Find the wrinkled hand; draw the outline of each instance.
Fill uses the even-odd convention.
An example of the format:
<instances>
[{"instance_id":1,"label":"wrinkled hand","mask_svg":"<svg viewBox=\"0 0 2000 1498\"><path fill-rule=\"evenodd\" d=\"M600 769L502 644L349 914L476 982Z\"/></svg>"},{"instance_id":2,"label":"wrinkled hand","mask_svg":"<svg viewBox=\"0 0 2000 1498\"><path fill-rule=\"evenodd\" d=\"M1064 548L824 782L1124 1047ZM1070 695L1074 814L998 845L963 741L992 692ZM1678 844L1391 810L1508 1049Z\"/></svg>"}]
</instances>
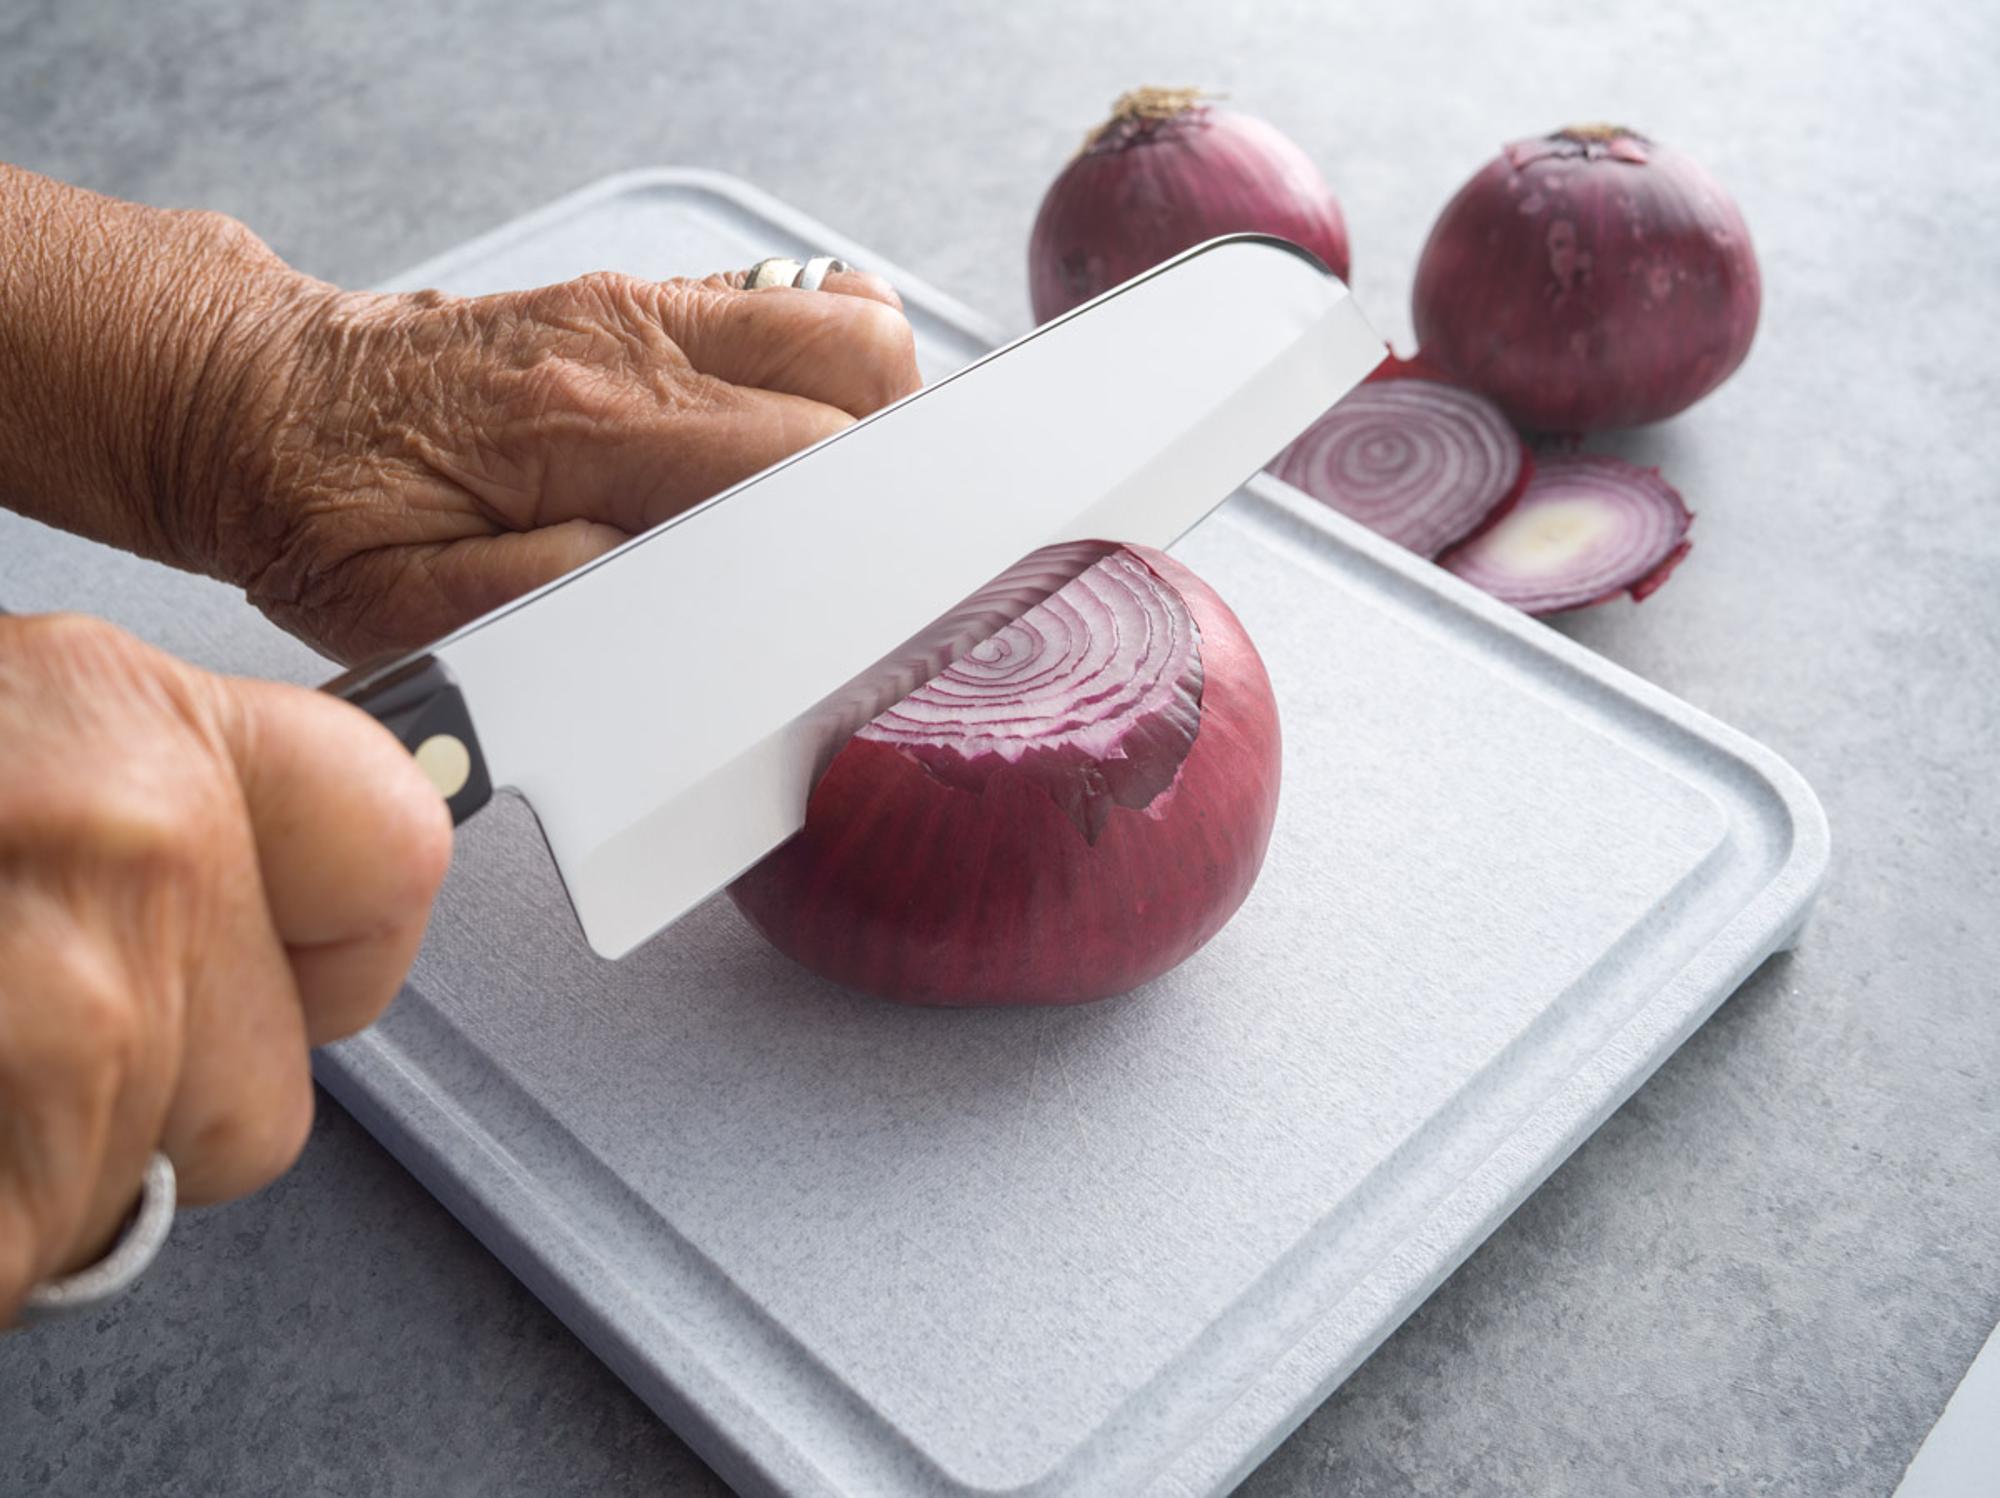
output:
<instances>
[{"instance_id":1,"label":"wrinkled hand","mask_svg":"<svg viewBox=\"0 0 2000 1498\"><path fill-rule=\"evenodd\" d=\"M887 283L852 272L829 277L824 290L739 290L741 276L656 282L605 273L534 291L467 299L432 294L306 296L281 337L266 336L228 471L173 522L208 537L208 570L242 583L252 600L282 626L349 662L416 646L600 554L639 532L915 390L919 384L910 329Z\"/></svg>"},{"instance_id":2,"label":"wrinkled hand","mask_svg":"<svg viewBox=\"0 0 2000 1498\"><path fill-rule=\"evenodd\" d=\"M203 674L96 620L0 617L0 1327L9 1323L30 1285L95 1260L115 1235L155 1147L174 1160L183 1199L209 1202L253 1190L287 1167L304 1143L313 1107L306 1047L358 1031L390 1002L415 951L450 854L451 830L443 804L394 738L358 710L318 692Z\"/></svg>"}]
</instances>

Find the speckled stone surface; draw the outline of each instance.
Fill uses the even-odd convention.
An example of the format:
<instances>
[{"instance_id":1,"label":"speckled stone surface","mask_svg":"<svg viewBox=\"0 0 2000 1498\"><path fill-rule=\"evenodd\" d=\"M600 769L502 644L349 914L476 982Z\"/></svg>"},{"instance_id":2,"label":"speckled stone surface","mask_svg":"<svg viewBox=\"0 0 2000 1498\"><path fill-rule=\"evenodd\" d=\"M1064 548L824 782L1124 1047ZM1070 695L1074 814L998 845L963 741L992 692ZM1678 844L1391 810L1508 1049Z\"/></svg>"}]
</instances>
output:
<instances>
[{"instance_id":1,"label":"speckled stone surface","mask_svg":"<svg viewBox=\"0 0 2000 1498\"><path fill-rule=\"evenodd\" d=\"M1657 598L1573 620L1571 634L1776 747L1818 788L1835 829L1836 867L1803 947L1766 967L1245 1485L1260 1498L1320 1493L1886 1493L2000 1312L2000 422L2000 134L1984 101L2000 61L2000 12L1973 6L1658 7L1212 5L1193 0L1129 7L682 4L129 7L15 0L0 10L0 156L107 192L240 215L303 268L354 285L389 273L609 170L660 161L712 165L752 179L1014 326L1027 322L1021 251L1040 189L1110 96L1137 81L1203 80L1280 124L1322 162L1349 212L1360 298L1400 340L1410 268L1435 208L1501 140L1576 118L1621 117L1695 153L1738 195L1766 271L1765 325L1744 371L1694 413L1617 446L1667 469L1700 514L1695 556ZM0 1340L0 1493L707 1494L721 1485L358 1128L328 1105L300 1168L255 1200L184 1217L164 1260L134 1296L87 1322Z\"/></svg>"}]
</instances>

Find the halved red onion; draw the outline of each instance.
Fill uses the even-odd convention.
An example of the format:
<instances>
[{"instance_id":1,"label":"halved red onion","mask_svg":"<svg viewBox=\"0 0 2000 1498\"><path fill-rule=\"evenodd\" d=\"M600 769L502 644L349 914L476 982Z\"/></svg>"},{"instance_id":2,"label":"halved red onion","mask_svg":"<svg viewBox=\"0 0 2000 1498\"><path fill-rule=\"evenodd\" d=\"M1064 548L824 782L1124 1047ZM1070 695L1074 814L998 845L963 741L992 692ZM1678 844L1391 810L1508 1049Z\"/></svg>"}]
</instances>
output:
<instances>
[{"instance_id":1,"label":"halved red onion","mask_svg":"<svg viewBox=\"0 0 2000 1498\"><path fill-rule=\"evenodd\" d=\"M1270 466L1278 477L1423 557L1432 557L1498 517L1517 498L1533 467L1530 452L1496 405L1479 394L1436 379L1406 376L1370 379L1329 410Z\"/></svg>"},{"instance_id":2,"label":"halved red onion","mask_svg":"<svg viewBox=\"0 0 2000 1498\"><path fill-rule=\"evenodd\" d=\"M1183 961L1223 926L1255 883L1275 814L1281 753L1275 703L1260 659L1229 608L1186 568L1147 548L1119 548L858 732L834 757L812 794L804 830L730 887L737 905L775 946L817 973L849 987L904 1002L964 1005L1082 1002L1128 991Z\"/></svg>"},{"instance_id":3,"label":"halved red onion","mask_svg":"<svg viewBox=\"0 0 2000 1498\"><path fill-rule=\"evenodd\" d=\"M1678 493L1653 469L1642 469L1613 457L1591 454L1543 454L1516 506L1495 525L1439 558L1440 565L1496 597L1531 614L1549 614L1601 603L1626 592L1640 601L1659 588L1692 547L1686 536L1694 517Z\"/></svg>"},{"instance_id":4,"label":"halved red onion","mask_svg":"<svg viewBox=\"0 0 2000 1498\"><path fill-rule=\"evenodd\" d=\"M894 746L945 784L979 792L995 772L1007 767L1040 785L1091 843L1100 835L1113 805L1146 807L1170 786L1195 738L1200 719L1202 671L1197 629L1184 601L1127 552L1106 558L1019 620L977 645L947 670L863 727L858 737Z\"/></svg>"}]
</instances>

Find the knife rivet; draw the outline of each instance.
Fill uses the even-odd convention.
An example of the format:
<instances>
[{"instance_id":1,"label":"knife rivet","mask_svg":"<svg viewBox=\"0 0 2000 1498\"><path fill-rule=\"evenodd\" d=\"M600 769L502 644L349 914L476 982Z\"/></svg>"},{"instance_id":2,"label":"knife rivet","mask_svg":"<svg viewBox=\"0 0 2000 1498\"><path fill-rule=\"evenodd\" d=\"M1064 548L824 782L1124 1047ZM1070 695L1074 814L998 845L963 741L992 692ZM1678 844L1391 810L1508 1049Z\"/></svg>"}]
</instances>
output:
<instances>
[{"instance_id":1,"label":"knife rivet","mask_svg":"<svg viewBox=\"0 0 2000 1498\"><path fill-rule=\"evenodd\" d=\"M457 794L467 783L471 772L471 755L466 745L454 735L441 733L428 737L414 751L415 761L440 795L447 799Z\"/></svg>"}]
</instances>

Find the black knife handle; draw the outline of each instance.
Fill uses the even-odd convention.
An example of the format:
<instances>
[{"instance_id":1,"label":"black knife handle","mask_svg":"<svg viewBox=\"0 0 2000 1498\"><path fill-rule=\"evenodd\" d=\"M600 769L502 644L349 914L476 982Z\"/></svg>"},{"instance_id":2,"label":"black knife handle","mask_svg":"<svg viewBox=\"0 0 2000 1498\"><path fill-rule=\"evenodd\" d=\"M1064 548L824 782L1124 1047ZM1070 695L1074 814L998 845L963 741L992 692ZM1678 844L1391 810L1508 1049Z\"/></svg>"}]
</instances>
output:
<instances>
[{"instance_id":1,"label":"black knife handle","mask_svg":"<svg viewBox=\"0 0 2000 1498\"><path fill-rule=\"evenodd\" d=\"M382 673L352 672L327 684L325 690L362 708L387 727L407 748L446 801L455 826L462 823L491 799L492 785L474 725L461 692L446 667L432 656L422 656Z\"/></svg>"}]
</instances>

